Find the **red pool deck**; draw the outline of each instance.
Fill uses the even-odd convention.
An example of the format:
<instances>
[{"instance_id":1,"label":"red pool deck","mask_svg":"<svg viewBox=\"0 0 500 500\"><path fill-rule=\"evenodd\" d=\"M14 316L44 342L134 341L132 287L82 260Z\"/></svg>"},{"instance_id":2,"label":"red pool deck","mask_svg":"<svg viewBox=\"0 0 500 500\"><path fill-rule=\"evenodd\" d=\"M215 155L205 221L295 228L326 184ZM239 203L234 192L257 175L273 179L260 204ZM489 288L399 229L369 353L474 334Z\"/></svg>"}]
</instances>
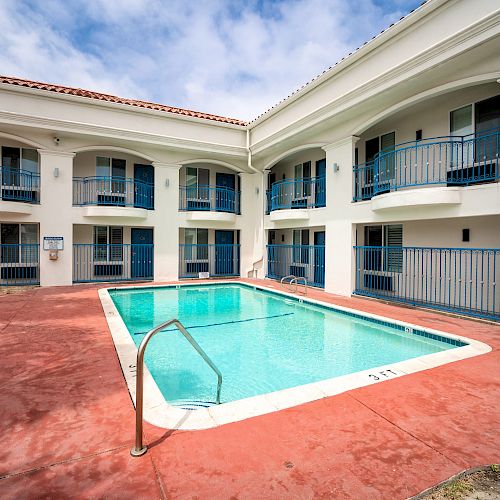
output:
<instances>
[{"instance_id":1,"label":"red pool deck","mask_svg":"<svg viewBox=\"0 0 500 500\"><path fill-rule=\"evenodd\" d=\"M437 313L396 306L359 298L343 298L310 289L310 297L474 338L494 347L491 353L380 383L300 406L203 431L167 431L146 425L146 441L152 447L144 457L132 458L129 453L134 433L134 411L97 293L98 285L36 289L0 297L1 362L0 389L0 498L136 498L307 499L311 498L404 499L469 467L500 462L500 325L455 318Z\"/></svg>"}]
</instances>

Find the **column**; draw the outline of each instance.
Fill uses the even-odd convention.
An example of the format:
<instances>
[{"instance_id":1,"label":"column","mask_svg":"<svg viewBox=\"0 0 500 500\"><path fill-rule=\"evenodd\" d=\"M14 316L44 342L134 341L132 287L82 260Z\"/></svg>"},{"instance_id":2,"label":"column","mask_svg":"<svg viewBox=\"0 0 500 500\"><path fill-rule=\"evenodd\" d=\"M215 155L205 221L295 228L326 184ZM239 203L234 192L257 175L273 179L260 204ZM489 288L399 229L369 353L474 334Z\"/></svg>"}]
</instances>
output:
<instances>
[{"instance_id":1,"label":"column","mask_svg":"<svg viewBox=\"0 0 500 500\"><path fill-rule=\"evenodd\" d=\"M154 281L170 281L178 279L179 267L179 172L182 165L153 162L155 169L155 201L154 254Z\"/></svg>"},{"instance_id":2,"label":"column","mask_svg":"<svg viewBox=\"0 0 500 500\"><path fill-rule=\"evenodd\" d=\"M241 214L238 221L238 226L240 230L240 272L242 277L263 277L265 273L264 268L264 229L263 225L265 192L264 189L263 174L259 173L240 173L241 187Z\"/></svg>"},{"instance_id":3,"label":"column","mask_svg":"<svg viewBox=\"0 0 500 500\"><path fill-rule=\"evenodd\" d=\"M73 194L73 163L74 153L63 152L55 150L38 150L40 157L40 280L41 286L72 285L73 241L72 200ZM43 249L44 238L49 236L63 237L64 249L58 252L58 260L49 260L49 252Z\"/></svg>"},{"instance_id":4,"label":"column","mask_svg":"<svg viewBox=\"0 0 500 500\"><path fill-rule=\"evenodd\" d=\"M353 181L352 168L354 164L355 152L355 145L359 138L354 136L350 136L323 147L326 152L327 176L327 199L328 221L326 225L325 260L325 291L332 293L347 296L351 295L354 289L355 269L355 259L353 247L355 243L355 225L352 221L351 205L353 192Z\"/></svg>"}]
</instances>

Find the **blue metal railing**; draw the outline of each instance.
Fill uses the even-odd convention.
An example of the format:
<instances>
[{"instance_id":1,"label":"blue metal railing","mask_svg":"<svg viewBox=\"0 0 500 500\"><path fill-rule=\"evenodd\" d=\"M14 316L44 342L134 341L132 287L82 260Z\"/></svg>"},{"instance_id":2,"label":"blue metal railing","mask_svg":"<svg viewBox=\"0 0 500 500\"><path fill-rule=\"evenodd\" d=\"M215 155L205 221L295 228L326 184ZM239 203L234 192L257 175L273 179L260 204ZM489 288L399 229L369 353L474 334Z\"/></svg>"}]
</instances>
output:
<instances>
[{"instance_id":1,"label":"blue metal railing","mask_svg":"<svg viewBox=\"0 0 500 500\"><path fill-rule=\"evenodd\" d=\"M496 129L479 135L453 136L430 138L418 142L399 144L394 149L380 152L373 161L353 166L354 186L354 201L366 200L376 195L400 189L429 185L467 185L484 182L491 182L500 179L499 161L500 155L500 130Z\"/></svg>"},{"instance_id":2,"label":"blue metal railing","mask_svg":"<svg viewBox=\"0 0 500 500\"><path fill-rule=\"evenodd\" d=\"M270 191L270 195L267 195L267 206L269 211L284 209L305 208L318 208L326 206L326 177L311 177L313 178L291 179L286 179L273 183Z\"/></svg>"},{"instance_id":3,"label":"blue metal railing","mask_svg":"<svg viewBox=\"0 0 500 500\"><path fill-rule=\"evenodd\" d=\"M324 287L325 281L325 247L322 245L293 245L278 244L274 245L267 245L267 258L268 262L267 277L274 279L280 279L285 276L289 275L293 275L306 278L308 283L313 286Z\"/></svg>"},{"instance_id":4,"label":"blue metal railing","mask_svg":"<svg viewBox=\"0 0 500 500\"><path fill-rule=\"evenodd\" d=\"M485 318L500 320L500 291L497 286L500 282L500 249L438 248L429 247L355 246L356 271L355 294L417 305Z\"/></svg>"},{"instance_id":5,"label":"blue metal railing","mask_svg":"<svg viewBox=\"0 0 500 500\"><path fill-rule=\"evenodd\" d=\"M40 178L39 174L19 169L15 169L8 167L0 166L0 196L2 200L27 202L32 203L39 203L39 198Z\"/></svg>"},{"instance_id":6,"label":"blue metal railing","mask_svg":"<svg viewBox=\"0 0 500 500\"><path fill-rule=\"evenodd\" d=\"M208 277L219 276L240 276L240 244L179 244L179 278L198 278L201 273L208 273Z\"/></svg>"},{"instance_id":7,"label":"blue metal railing","mask_svg":"<svg viewBox=\"0 0 500 500\"><path fill-rule=\"evenodd\" d=\"M240 192L231 188L205 185L200 185L196 186L180 186L179 210L184 211L209 211L224 212L240 214Z\"/></svg>"},{"instance_id":8,"label":"blue metal railing","mask_svg":"<svg viewBox=\"0 0 500 500\"><path fill-rule=\"evenodd\" d=\"M4 286L9 285L21 286L26 285L35 285L39 284L39 244L0 244L0 285Z\"/></svg>"},{"instance_id":9,"label":"blue metal railing","mask_svg":"<svg viewBox=\"0 0 500 500\"><path fill-rule=\"evenodd\" d=\"M154 185L130 178L114 177L83 177L83 178L73 178L73 205L78 206L96 205L105 206L120 206L150 209L154 209Z\"/></svg>"},{"instance_id":10,"label":"blue metal railing","mask_svg":"<svg viewBox=\"0 0 500 500\"><path fill-rule=\"evenodd\" d=\"M147 280L153 279L154 244L73 244L73 282L77 283L86 282L97 282Z\"/></svg>"}]
</instances>

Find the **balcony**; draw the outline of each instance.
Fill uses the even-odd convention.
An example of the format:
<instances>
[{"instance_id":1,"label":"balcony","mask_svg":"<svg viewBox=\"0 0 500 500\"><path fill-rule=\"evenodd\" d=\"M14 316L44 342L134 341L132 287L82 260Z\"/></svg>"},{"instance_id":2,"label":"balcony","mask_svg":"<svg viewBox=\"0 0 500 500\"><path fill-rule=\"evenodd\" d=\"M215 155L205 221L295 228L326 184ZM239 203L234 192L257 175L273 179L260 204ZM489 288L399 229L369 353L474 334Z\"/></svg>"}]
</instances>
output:
<instances>
[{"instance_id":1,"label":"balcony","mask_svg":"<svg viewBox=\"0 0 500 500\"><path fill-rule=\"evenodd\" d=\"M73 283L125 281L143 281L153 279L153 269L154 245L150 244L73 244Z\"/></svg>"},{"instance_id":2,"label":"balcony","mask_svg":"<svg viewBox=\"0 0 500 500\"><path fill-rule=\"evenodd\" d=\"M326 207L326 177L315 177L313 178L287 179L273 183L270 190L266 191L267 203L266 214L271 214L271 220L307 219L309 216L307 209ZM282 213L274 213L272 212L283 211Z\"/></svg>"},{"instance_id":3,"label":"balcony","mask_svg":"<svg viewBox=\"0 0 500 500\"><path fill-rule=\"evenodd\" d=\"M179 193L179 210L183 212L190 212L187 216L190 220L209 220L232 221L236 220L234 216L240 214L240 192L228 187L201 185L196 185L192 186L181 186Z\"/></svg>"},{"instance_id":4,"label":"balcony","mask_svg":"<svg viewBox=\"0 0 500 500\"><path fill-rule=\"evenodd\" d=\"M22 214L31 214L31 205L39 203L39 198L40 178L39 174L19 169L15 169L8 167L0 166L0 212ZM19 204L14 204L10 202L22 202Z\"/></svg>"},{"instance_id":5,"label":"balcony","mask_svg":"<svg viewBox=\"0 0 500 500\"><path fill-rule=\"evenodd\" d=\"M438 203L451 204L460 202L459 194L451 195L452 191L432 189L425 194L420 192L413 199L409 190L443 187L444 188L466 186L483 183L499 181L500 130L497 129L480 135L429 138L418 142L399 144L392 150L383 151L371 162L353 166L354 186L353 201L369 200L376 196L401 191L399 198L395 204L389 201L386 206L413 206ZM386 208L382 203L379 208Z\"/></svg>"},{"instance_id":6,"label":"balcony","mask_svg":"<svg viewBox=\"0 0 500 500\"><path fill-rule=\"evenodd\" d=\"M268 262L267 277L273 279L280 279L285 276L292 275L306 279L308 284L314 286L324 288L325 280L325 247L322 245L296 245L276 244L274 245L267 245L267 260Z\"/></svg>"},{"instance_id":7,"label":"balcony","mask_svg":"<svg viewBox=\"0 0 500 500\"><path fill-rule=\"evenodd\" d=\"M240 270L239 266L240 258L240 244L181 244L179 247L179 278L198 278L240 276Z\"/></svg>"},{"instance_id":8,"label":"balcony","mask_svg":"<svg viewBox=\"0 0 500 500\"><path fill-rule=\"evenodd\" d=\"M440 248L423 247L367 246L355 246L356 270L355 294L433 308L500 321L500 295L496 284L500 282L500 249Z\"/></svg>"},{"instance_id":9,"label":"balcony","mask_svg":"<svg viewBox=\"0 0 500 500\"><path fill-rule=\"evenodd\" d=\"M84 216L109 216L145 218L148 210L154 209L154 185L130 178L106 177L73 178L73 205L87 207Z\"/></svg>"}]
</instances>

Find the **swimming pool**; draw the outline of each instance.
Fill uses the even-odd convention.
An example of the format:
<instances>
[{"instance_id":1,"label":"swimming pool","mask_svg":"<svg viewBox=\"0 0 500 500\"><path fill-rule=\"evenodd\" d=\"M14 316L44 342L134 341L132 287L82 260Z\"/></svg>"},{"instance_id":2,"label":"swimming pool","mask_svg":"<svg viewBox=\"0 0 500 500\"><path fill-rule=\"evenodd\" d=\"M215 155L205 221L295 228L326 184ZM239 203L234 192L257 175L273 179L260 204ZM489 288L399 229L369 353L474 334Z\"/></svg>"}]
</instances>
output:
<instances>
[{"instance_id":1,"label":"swimming pool","mask_svg":"<svg viewBox=\"0 0 500 500\"><path fill-rule=\"evenodd\" d=\"M164 401L179 410L209 410L212 414L227 405L252 401L258 405L270 395L288 394L288 398L302 388L305 393L323 388L322 397L326 395L325 385L330 381L348 381L364 373L367 384L409 373L401 363L417 362L413 370L424 369L426 359L460 359L465 348L478 347L477 342L438 332L433 332L382 318L369 317L358 312L338 308L242 283L234 283L112 289L106 292L111 300L107 305L118 313L128 336L128 351L133 346L137 347L150 329L171 318L178 318L218 367L223 376L220 407L213 407L217 384L215 375L175 327L159 333L149 344L145 359L149 373ZM135 369L129 359L124 371Z\"/></svg>"}]
</instances>

